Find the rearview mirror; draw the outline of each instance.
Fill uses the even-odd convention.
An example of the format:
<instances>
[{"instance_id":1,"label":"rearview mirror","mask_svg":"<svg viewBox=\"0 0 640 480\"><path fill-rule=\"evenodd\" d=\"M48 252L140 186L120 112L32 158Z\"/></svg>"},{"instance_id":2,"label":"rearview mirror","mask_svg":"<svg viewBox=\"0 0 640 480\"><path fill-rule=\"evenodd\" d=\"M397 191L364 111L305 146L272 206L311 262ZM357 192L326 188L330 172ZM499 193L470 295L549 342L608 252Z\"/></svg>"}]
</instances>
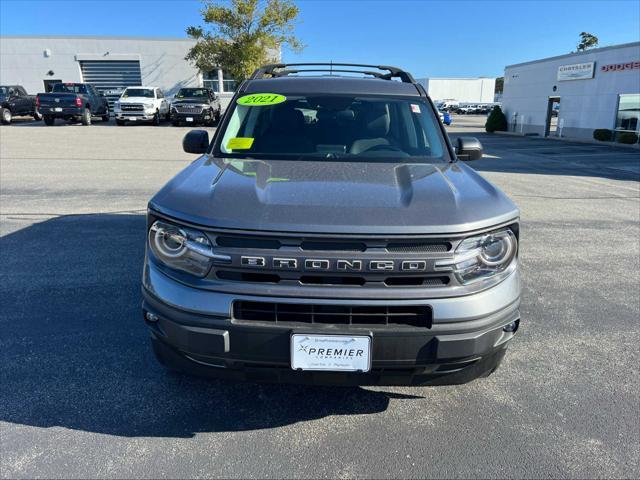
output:
<instances>
[{"instance_id":1,"label":"rearview mirror","mask_svg":"<svg viewBox=\"0 0 640 480\"><path fill-rule=\"evenodd\" d=\"M476 160L481 159L483 155L483 151L482 146L480 142L477 138L473 137L458 137L457 139L456 154L459 160L468 161Z\"/></svg>"},{"instance_id":2,"label":"rearview mirror","mask_svg":"<svg viewBox=\"0 0 640 480\"><path fill-rule=\"evenodd\" d=\"M186 153L199 154L206 153L209 145L209 139L208 132L204 130L193 130L188 132L183 139L183 148Z\"/></svg>"}]
</instances>

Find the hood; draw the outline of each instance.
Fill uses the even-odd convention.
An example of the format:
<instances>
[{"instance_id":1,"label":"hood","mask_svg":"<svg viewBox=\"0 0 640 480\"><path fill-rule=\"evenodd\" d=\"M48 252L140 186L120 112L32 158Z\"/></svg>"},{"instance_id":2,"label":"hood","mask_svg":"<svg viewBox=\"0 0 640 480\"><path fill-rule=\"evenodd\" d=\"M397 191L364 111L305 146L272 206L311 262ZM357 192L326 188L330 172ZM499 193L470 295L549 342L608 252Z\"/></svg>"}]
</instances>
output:
<instances>
[{"instance_id":1,"label":"hood","mask_svg":"<svg viewBox=\"0 0 640 480\"><path fill-rule=\"evenodd\" d=\"M164 214L196 224L213 227L284 232L386 234L458 233L492 226L519 217L518 209L506 196L473 170L462 163L422 164L319 161L223 160L205 156L194 162L175 177L152 198L149 206Z\"/></svg>"},{"instance_id":2,"label":"hood","mask_svg":"<svg viewBox=\"0 0 640 480\"><path fill-rule=\"evenodd\" d=\"M171 104L208 104L209 102L210 101L206 98L188 97L184 97L186 98L174 99Z\"/></svg>"},{"instance_id":3,"label":"hood","mask_svg":"<svg viewBox=\"0 0 640 480\"><path fill-rule=\"evenodd\" d=\"M144 97L125 97L127 98L122 98L117 100L121 103L153 103L155 99L154 98Z\"/></svg>"}]
</instances>

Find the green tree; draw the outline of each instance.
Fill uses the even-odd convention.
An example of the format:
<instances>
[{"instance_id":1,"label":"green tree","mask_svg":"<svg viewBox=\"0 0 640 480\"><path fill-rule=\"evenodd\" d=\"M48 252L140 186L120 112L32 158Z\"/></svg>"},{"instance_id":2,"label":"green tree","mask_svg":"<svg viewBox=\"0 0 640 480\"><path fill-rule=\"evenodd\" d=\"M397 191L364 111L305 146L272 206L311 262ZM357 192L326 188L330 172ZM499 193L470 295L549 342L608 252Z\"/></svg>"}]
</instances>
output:
<instances>
[{"instance_id":1,"label":"green tree","mask_svg":"<svg viewBox=\"0 0 640 480\"><path fill-rule=\"evenodd\" d=\"M580 41L577 46L577 51L584 51L588 49L598 47L598 38L595 36L587 32L580 32Z\"/></svg>"},{"instance_id":2,"label":"green tree","mask_svg":"<svg viewBox=\"0 0 640 480\"><path fill-rule=\"evenodd\" d=\"M504 77L497 77L495 83L495 88L494 93L503 93L504 81Z\"/></svg>"},{"instance_id":3,"label":"green tree","mask_svg":"<svg viewBox=\"0 0 640 480\"><path fill-rule=\"evenodd\" d=\"M500 107L496 105L492 110L486 122L485 126L485 130L490 133L492 133L495 131L507 131L508 125L507 120L505 116Z\"/></svg>"},{"instance_id":4,"label":"green tree","mask_svg":"<svg viewBox=\"0 0 640 480\"><path fill-rule=\"evenodd\" d=\"M298 15L298 7L290 0L231 0L231 2L205 1L202 12L205 27L191 26L186 29L186 33L197 42L189 51L185 58L205 73L219 67L238 81L245 80L258 66L275 61L274 55L284 46L299 52L303 47L294 34L295 21Z\"/></svg>"}]
</instances>

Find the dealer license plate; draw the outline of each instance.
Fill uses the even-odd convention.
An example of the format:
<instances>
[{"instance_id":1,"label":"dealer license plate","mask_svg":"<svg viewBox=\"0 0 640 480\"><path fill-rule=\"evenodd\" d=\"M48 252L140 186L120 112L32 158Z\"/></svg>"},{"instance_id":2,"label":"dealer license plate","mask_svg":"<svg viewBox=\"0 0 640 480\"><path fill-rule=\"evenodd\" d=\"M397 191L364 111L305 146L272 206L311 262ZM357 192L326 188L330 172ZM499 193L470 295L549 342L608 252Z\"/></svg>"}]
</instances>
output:
<instances>
[{"instance_id":1,"label":"dealer license plate","mask_svg":"<svg viewBox=\"0 0 640 480\"><path fill-rule=\"evenodd\" d=\"M61 107L57 107L53 109L55 110L53 111L58 112L62 112L62 108Z\"/></svg>"},{"instance_id":2,"label":"dealer license plate","mask_svg":"<svg viewBox=\"0 0 640 480\"><path fill-rule=\"evenodd\" d=\"M137 119L137 117L128 117L128 120L131 121L136 121Z\"/></svg>"},{"instance_id":3,"label":"dealer license plate","mask_svg":"<svg viewBox=\"0 0 640 480\"><path fill-rule=\"evenodd\" d=\"M371 367L371 336L323 335L315 335L293 334L291 338L291 365L294 370L340 371L368 372Z\"/></svg>"},{"instance_id":4,"label":"dealer license plate","mask_svg":"<svg viewBox=\"0 0 640 480\"><path fill-rule=\"evenodd\" d=\"M189 122L193 122L194 120L194 118L192 117L186 117L186 121Z\"/></svg>"}]
</instances>

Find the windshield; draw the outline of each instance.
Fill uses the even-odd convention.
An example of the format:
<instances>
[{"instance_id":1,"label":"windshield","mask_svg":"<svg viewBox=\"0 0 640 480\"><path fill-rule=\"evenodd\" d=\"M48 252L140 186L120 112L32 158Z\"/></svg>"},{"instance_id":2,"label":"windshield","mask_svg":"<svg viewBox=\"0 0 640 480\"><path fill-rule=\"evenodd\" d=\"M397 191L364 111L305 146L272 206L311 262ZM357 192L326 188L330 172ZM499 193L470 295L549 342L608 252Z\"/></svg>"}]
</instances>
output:
<instances>
[{"instance_id":1,"label":"windshield","mask_svg":"<svg viewBox=\"0 0 640 480\"><path fill-rule=\"evenodd\" d=\"M427 162L447 161L443 139L429 102L422 98L334 95L302 95L254 94L239 98L215 151L217 156L237 158L269 158L296 159L324 157L330 159L343 158L356 161L400 159L408 161Z\"/></svg>"},{"instance_id":2,"label":"windshield","mask_svg":"<svg viewBox=\"0 0 640 480\"><path fill-rule=\"evenodd\" d=\"M7 87L0 87L0 95L7 95L8 89Z\"/></svg>"},{"instance_id":3,"label":"windshield","mask_svg":"<svg viewBox=\"0 0 640 480\"><path fill-rule=\"evenodd\" d=\"M208 98L209 94L207 89L195 88L184 88L179 90L175 97L178 98Z\"/></svg>"},{"instance_id":4,"label":"windshield","mask_svg":"<svg viewBox=\"0 0 640 480\"><path fill-rule=\"evenodd\" d=\"M122 98L133 97L137 97L154 98L154 93L153 89L130 88L127 88L123 94L122 93Z\"/></svg>"},{"instance_id":5,"label":"windshield","mask_svg":"<svg viewBox=\"0 0 640 480\"><path fill-rule=\"evenodd\" d=\"M86 89L85 85L79 84L69 84L57 83L52 87L52 92L65 93L86 94Z\"/></svg>"}]
</instances>

